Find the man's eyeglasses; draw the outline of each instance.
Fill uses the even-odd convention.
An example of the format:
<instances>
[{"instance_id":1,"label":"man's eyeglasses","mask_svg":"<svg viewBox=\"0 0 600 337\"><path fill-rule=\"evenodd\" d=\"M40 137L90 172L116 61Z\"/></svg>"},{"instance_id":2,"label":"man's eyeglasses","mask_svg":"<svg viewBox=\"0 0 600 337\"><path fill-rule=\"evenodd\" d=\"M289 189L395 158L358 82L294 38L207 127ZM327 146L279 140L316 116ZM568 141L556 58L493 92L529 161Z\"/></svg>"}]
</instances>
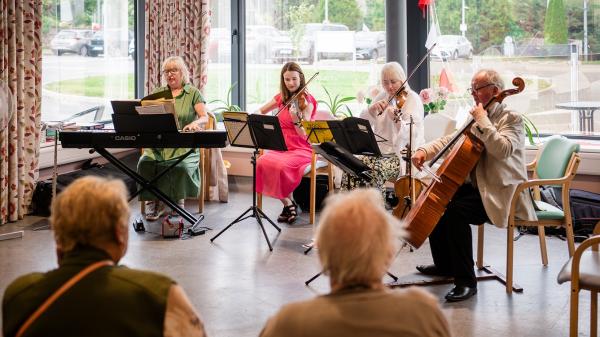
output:
<instances>
[{"instance_id":1,"label":"man's eyeglasses","mask_svg":"<svg viewBox=\"0 0 600 337\"><path fill-rule=\"evenodd\" d=\"M468 92L471 94L477 94L480 90L490 86L494 85L493 83L489 83L484 85L483 85L476 88L472 88L472 87L468 89Z\"/></svg>"},{"instance_id":2,"label":"man's eyeglasses","mask_svg":"<svg viewBox=\"0 0 600 337\"><path fill-rule=\"evenodd\" d=\"M163 73L167 75L170 73L173 74L175 74L179 72L179 69L166 69L162 71L164 72Z\"/></svg>"}]
</instances>

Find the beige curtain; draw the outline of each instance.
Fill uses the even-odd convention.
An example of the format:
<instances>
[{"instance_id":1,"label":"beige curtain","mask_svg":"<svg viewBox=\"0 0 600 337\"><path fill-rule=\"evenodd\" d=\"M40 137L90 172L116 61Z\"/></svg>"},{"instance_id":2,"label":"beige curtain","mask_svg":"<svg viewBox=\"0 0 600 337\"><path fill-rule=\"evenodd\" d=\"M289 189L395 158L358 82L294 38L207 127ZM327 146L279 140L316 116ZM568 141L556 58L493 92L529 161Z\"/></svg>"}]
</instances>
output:
<instances>
[{"instance_id":1,"label":"beige curtain","mask_svg":"<svg viewBox=\"0 0 600 337\"><path fill-rule=\"evenodd\" d=\"M42 53L41 36L42 0L0 0L0 80L8 86L13 96L13 116L5 130L0 132L0 225L9 221L16 221L23 218L30 204L33 191L38 175L39 144L41 113L41 61Z\"/></svg>"},{"instance_id":2,"label":"beige curtain","mask_svg":"<svg viewBox=\"0 0 600 337\"><path fill-rule=\"evenodd\" d=\"M206 52L208 41L208 35L210 31L210 14L208 0L147 0L145 8L146 13L145 32L145 59L146 75L145 92L149 93L161 85L161 78L160 67L163 60L170 56L181 56L189 67L191 83L202 91L207 81L207 56Z\"/></svg>"}]
</instances>

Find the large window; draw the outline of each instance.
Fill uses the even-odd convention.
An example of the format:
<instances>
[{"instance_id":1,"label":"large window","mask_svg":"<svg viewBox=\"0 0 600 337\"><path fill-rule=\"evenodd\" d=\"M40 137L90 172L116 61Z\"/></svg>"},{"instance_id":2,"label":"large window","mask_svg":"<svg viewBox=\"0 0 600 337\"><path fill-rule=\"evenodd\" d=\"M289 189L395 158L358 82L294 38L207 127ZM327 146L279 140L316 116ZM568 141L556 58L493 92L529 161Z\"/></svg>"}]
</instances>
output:
<instances>
[{"instance_id":1,"label":"large window","mask_svg":"<svg viewBox=\"0 0 600 337\"><path fill-rule=\"evenodd\" d=\"M526 81L526 87L523 93L507 98L507 102L511 107L524 113L542 133L556 133L595 136L600 130L600 115L593 116L594 111L600 108L600 31L598 21L600 17L600 5L597 1L579 0L523 0L518 2L503 0L499 1L448 0L435 2L437 16L430 16L432 26L439 21L440 34L439 45L432 54L430 83L434 86L447 82L454 91L444 112L462 119L472 101L466 90L470 84L470 76L479 68L491 68L499 70L508 87L515 76L520 76Z\"/></svg>"},{"instance_id":2,"label":"large window","mask_svg":"<svg viewBox=\"0 0 600 337\"><path fill-rule=\"evenodd\" d=\"M233 104L231 94L231 77L232 47L231 24L231 1L210 1L212 15L211 18L211 30L207 50L209 62L208 69L208 78L206 87L204 91L206 101L215 103L208 104L209 109L226 108L227 105Z\"/></svg>"},{"instance_id":3,"label":"large window","mask_svg":"<svg viewBox=\"0 0 600 337\"><path fill-rule=\"evenodd\" d=\"M113 99L125 99L134 98L134 0L48 0L44 2L43 21L43 56L42 121L59 121L64 120L75 114L90 109L90 113L80 117L79 121L91 122L95 119L109 119L112 112L109 101Z\"/></svg>"},{"instance_id":4,"label":"large window","mask_svg":"<svg viewBox=\"0 0 600 337\"><path fill-rule=\"evenodd\" d=\"M384 0L358 1L350 0L338 1L316 0L247 0L245 18L246 24L246 94L247 110L253 111L273 97L279 90L279 76L282 65L288 61L295 61L300 64L308 80L314 73L319 72L318 76L309 86L309 91L319 100L330 102L326 89L332 97L356 96L359 91L364 91L371 85L376 83L379 65L385 61L385 25ZM360 112L359 103L354 100L348 103L355 116ZM328 110L325 104L319 104L319 110ZM344 109L339 111L348 114L348 110Z\"/></svg>"}]
</instances>

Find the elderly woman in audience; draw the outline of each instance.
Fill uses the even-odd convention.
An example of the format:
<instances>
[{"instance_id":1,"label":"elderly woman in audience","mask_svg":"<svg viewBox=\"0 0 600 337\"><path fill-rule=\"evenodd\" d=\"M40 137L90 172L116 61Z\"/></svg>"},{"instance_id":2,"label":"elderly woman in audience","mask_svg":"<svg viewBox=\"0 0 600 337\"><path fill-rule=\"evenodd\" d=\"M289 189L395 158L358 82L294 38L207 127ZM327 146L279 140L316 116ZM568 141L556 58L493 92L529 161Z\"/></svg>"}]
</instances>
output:
<instances>
[{"instance_id":1,"label":"elderly woman in audience","mask_svg":"<svg viewBox=\"0 0 600 337\"><path fill-rule=\"evenodd\" d=\"M324 273L330 277L331 292L313 299L286 305L273 317L267 322L260 336L264 337L277 336L309 336L313 337L330 336L450 336L448 324L440 309L437 299L422 289L390 290L382 283L382 279L391 263L396 251L396 238L399 222L385 211L381 195L376 189L358 189L346 194L335 195L327 201L327 206L322 214L317 234L317 241L319 257Z\"/></svg>"},{"instance_id":2,"label":"elderly woman in audience","mask_svg":"<svg viewBox=\"0 0 600 337\"><path fill-rule=\"evenodd\" d=\"M45 273L32 273L18 278L9 285L4 294L2 306L3 336L205 336L203 325L182 288L166 276L151 272L131 269L117 265L127 250L129 211L126 188L121 181L89 176L77 180L65 189L52 203L51 222L55 237L58 268Z\"/></svg>"}]
</instances>

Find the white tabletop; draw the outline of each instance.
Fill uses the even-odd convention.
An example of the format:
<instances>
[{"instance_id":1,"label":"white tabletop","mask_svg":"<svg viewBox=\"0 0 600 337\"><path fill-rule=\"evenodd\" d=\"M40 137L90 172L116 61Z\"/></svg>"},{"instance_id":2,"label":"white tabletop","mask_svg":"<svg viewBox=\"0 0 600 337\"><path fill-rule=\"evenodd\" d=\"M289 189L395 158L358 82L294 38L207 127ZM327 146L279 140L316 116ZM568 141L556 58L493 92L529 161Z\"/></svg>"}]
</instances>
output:
<instances>
[{"instance_id":1,"label":"white tabletop","mask_svg":"<svg viewBox=\"0 0 600 337\"><path fill-rule=\"evenodd\" d=\"M578 110L581 109L600 109L600 101L575 101L577 102L573 102L559 103L555 105L557 108L568 109Z\"/></svg>"}]
</instances>

